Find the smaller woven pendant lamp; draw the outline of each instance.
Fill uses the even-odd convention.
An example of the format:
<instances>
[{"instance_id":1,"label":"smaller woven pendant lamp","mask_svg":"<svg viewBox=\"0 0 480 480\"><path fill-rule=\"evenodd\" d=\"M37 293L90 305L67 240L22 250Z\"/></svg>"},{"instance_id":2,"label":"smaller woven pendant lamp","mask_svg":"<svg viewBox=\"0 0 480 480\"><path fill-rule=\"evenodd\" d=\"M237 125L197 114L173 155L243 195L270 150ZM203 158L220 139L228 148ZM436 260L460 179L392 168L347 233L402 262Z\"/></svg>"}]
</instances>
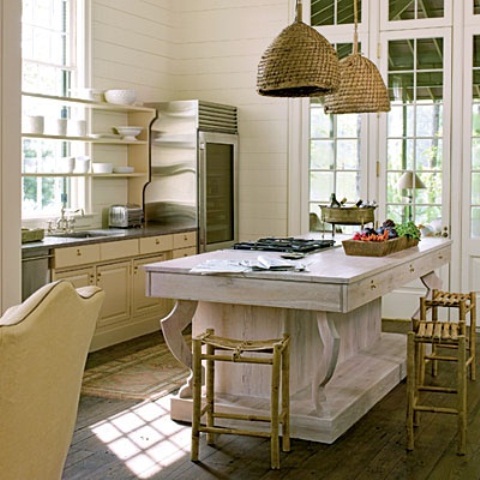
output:
<instances>
[{"instance_id":1,"label":"smaller woven pendant lamp","mask_svg":"<svg viewBox=\"0 0 480 480\"><path fill-rule=\"evenodd\" d=\"M357 0L354 0L354 34L353 53L339 61L340 69L340 84L338 89L332 94L326 95L324 99L324 107L325 113L333 114L389 112L391 108L388 90L375 64L358 52L358 25Z\"/></svg>"},{"instance_id":2,"label":"smaller woven pendant lamp","mask_svg":"<svg viewBox=\"0 0 480 480\"><path fill-rule=\"evenodd\" d=\"M257 81L257 90L260 95L278 97L305 97L322 95L335 91L339 83L339 64L336 52L332 45L319 33L313 28L302 22L302 11L301 0L296 1L296 18L294 23L284 29L274 40L263 54L258 66Z\"/></svg>"}]
</instances>

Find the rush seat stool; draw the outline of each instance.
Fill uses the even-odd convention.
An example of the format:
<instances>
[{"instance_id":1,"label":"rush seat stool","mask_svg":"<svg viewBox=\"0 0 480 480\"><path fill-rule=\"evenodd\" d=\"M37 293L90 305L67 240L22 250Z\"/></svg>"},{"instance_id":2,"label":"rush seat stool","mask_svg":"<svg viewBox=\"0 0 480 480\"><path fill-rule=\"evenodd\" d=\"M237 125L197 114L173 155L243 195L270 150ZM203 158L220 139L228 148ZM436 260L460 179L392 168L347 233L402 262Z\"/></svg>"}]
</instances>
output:
<instances>
[{"instance_id":1,"label":"rush seat stool","mask_svg":"<svg viewBox=\"0 0 480 480\"><path fill-rule=\"evenodd\" d=\"M201 432L207 433L207 444L214 444L214 434L234 434L270 438L271 448L271 469L280 469L280 426L282 435L282 451L290 451L289 385L289 336L285 333L283 338L268 340L241 340L214 336L214 329L207 329L206 332L192 339L193 357L193 401L191 461L198 461L199 453L199 438ZM217 361L226 362L258 364L268 365L272 367L271 376L270 415L250 415L220 412L216 410L215 397L215 365ZM215 419L227 419L241 421L251 421L268 422L270 426L270 431L257 431L234 427L219 426L215 425ZM206 390L205 403L202 409L202 360L206 363ZM205 425L200 421L205 415Z\"/></svg>"}]
</instances>

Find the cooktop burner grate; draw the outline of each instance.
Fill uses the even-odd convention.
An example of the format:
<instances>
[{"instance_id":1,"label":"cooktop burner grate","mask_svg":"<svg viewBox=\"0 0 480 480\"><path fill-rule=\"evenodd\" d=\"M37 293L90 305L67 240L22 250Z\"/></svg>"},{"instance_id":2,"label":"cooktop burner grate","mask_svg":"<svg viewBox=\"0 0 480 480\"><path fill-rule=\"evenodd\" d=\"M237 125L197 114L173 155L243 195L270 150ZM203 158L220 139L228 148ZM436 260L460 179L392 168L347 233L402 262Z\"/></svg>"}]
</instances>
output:
<instances>
[{"instance_id":1,"label":"cooktop burner grate","mask_svg":"<svg viewBox=\"0 0 480 480\"><path fill-rule=\"evenodd\" d=\"M286 252L307 253L322 249L333 247L336 242L333 240L303 239L291 237L283 238L269 237L267 238L263 238L256 241L248 242L241 242L234 244L233 248L243 250L271 251L282 252Z\"/></svg>"}]
</instances>

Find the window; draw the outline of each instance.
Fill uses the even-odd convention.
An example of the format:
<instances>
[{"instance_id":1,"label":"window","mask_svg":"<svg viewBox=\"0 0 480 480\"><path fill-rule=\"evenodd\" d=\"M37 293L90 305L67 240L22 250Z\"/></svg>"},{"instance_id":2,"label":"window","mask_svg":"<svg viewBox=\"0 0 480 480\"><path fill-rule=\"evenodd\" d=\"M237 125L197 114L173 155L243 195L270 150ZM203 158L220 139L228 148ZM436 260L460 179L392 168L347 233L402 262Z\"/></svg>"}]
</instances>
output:
<instances>
[{"instance_id":1,"label":"window","mask_svg":"<svg viewBox=\"0 0 480 480\"><path fill-rule=\"evenodd\" d=\"M22 91L32 93L60 96L68 96L71 90L81 83L78 79L83 78L82 63L78 61L77 48L80 48L79 35L81 22L75 21L83 17L82 2L77 0L22 0ZM71 207L74 191L80 189L83 181L67 177L47 175L54 172L56 163L78 151L79 146L73 147L69 142L45 138L24 138L22 147L23 164L22 197L22 218L39 218L58 214L62 205ZM52 102L46 105L45 100L23 96L22 111L24 116L37 115L44 116L46 133L50 124L61 119L71 118L72 112L67 108Z\"/></svg>"},{"instance_id":2,"label":"window","mask_svg":"<svg viewBox=\"0 0 480 480\"><path fill-rule=\"evenodd\" d=\"M377 217L390 218L397 222L405 222L411 218L417 223L428 224L441 221L445 213L441 206L446 200L445 173L448 169L449 154L445 139L444 119L449 106L445 104L445 94L450 84L444 77L449 68L450 44L443 35L429 36L422 24L433 18L443 18L450 5L441 0L390 0L382 12L387 14L382 49L386 58L384 79L388 79L392 111L381 116L369 115L324 115L321 100L310 102L310 140L309 211L311 222L313 213L319 214L318 204L328 204L330 194L335 192L338 200L345 196L350 206L360 199L366 201L381 200ZM336 25L353 22L353 0L311 1L312 25ZM398 182L405 171L413 171L426 187L411 190L399 189ZM375 46L370 44L370 56L367 46L370 34L364 26L365 55L375 62ZM339 59L350 53L351 44L337 44ZM414 30L403 30L403 20L413 20L419 28ZM345 29L333 26L326 36L344 35ZM377 4L363 0L363 7L373 15L372 6ZM379 183L373 182L374 170Z\"/></svg>"}]
</instances>

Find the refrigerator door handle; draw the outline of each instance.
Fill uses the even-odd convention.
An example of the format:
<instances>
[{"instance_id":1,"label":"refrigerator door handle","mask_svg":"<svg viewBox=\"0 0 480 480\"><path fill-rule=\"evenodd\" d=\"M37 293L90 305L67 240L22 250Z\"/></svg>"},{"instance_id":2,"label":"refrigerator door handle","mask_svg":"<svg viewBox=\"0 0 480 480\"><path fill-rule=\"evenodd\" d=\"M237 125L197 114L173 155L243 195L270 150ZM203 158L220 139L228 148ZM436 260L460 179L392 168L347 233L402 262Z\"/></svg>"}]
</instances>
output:
<instances>
[{"instance_id":1,"label":"refrigerator door handle","mask_svg":"<svg viewBox=\"0 0 480 480\"><path fill-rule=\"evenodd\" d=\"M206 252L207 243L206 234L207 209L206 174L206 150L204 141L200 141L198 151L199 160L198 183L198 188L199 224L199 239L198 243L199 249L199 253Z\"/></svg>"}]
</instances>

